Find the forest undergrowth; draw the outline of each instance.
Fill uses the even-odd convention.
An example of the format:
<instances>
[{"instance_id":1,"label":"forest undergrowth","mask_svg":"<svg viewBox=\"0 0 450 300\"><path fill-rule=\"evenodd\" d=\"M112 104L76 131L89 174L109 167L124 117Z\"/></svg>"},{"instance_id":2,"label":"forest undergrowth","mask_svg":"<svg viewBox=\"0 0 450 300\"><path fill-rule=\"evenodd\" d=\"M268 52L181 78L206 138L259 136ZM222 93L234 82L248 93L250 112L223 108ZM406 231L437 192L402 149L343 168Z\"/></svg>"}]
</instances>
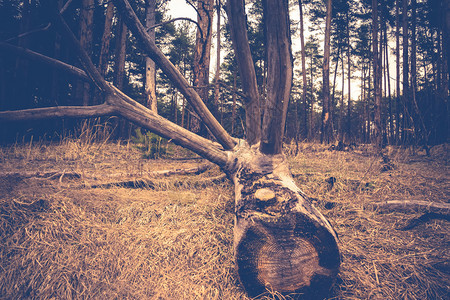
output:
<instances>
[{"instance_id":1,"label":"forest undergrowth","mask_svg":"<svg viewBox=\"0 0 450 300\"><path fill-rule=\"evenodd\" d=\"M216 166L190 174L165 176L155 171L191 169L208 163L176 146L171 146L170 157L153 160L143 158L142 152L131 143L109 142L99 143L68 138L57 144L29 143L0 148L0 299L248 299L238 282L233 260L233 186ZM369 146L361 145L347 151L335 151L326 146L303 142L294 156L295 145L286 147L291 170L299 186L329 220L338 234L342 259L341 269L330 299L446 299L450 292L450 235L448 220L431 218L407 230L401 230L409 221L423 215L424 211L378 210L371 205L379 201L396 200L426 201L444 203L450 200L448 144L432 147L428 157L423 151L392 147L385 149L390 161L388 169ZM269 291L263 299L278 299L283 297ZM130 182L147 183L133 186Z\"/></svg>"}]
</instances>

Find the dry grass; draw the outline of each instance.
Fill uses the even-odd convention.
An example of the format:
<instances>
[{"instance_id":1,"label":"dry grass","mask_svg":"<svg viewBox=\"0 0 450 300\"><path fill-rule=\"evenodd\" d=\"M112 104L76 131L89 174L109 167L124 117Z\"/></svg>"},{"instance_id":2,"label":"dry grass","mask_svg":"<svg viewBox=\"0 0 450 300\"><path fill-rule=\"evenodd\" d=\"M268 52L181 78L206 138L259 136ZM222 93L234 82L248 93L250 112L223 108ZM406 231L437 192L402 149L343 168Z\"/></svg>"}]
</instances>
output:
<instances>
[{"instance_id":1,"label":"dry grass","mask_svg":"<svg viewBox=\"0 0 450 300\"><path fill-rule=\"evenodd\" d=\"M248 299L237 282L232 255L233 223L233 188L228 182L206 184L208 178L221 175L217 168L200 175L160 178L156 189L104 188L79 188L89 178L96 178L97 184L110 181L106 174L143 174L150 171L194 167L200 161L143 160L140 153L129 144L101 143L66 139L57 145L35 143L0 149L0 168L1 172L65 170L86 174L80 179L70 178L46 180L16 176L0 176L0 262L0 298L69 299ZM449 251L450 247L448 223L441 220L434 220L408 231L397 230L409 219L418 216L399 212L381 213L366 208L372 201L413 199L447 202L449 198L448 146L434 147L430 159L421 153L410 154L407 150L389 149L395 169L383 172L381 163L370 155L371 149L361 147L351 152L328 151L325 147L312 144L301 144L301 154L289 158L293 173L299 185L314 201L339 233L343 263L333 297L339 299L447 299L450 285ZM333 186L327 182L330 177L337 179Z\"/></svg>"}]
</instances>

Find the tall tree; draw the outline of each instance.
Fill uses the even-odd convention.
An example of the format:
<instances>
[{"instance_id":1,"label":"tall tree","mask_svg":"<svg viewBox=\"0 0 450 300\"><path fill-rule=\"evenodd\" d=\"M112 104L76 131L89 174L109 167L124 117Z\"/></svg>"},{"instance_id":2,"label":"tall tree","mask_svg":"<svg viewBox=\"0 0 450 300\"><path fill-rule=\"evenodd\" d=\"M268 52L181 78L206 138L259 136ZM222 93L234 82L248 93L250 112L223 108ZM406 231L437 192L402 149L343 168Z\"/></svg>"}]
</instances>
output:
<instances>
[{"instance_id":1,"label":"tall tree","mask_svg":"<svg viewBox=\"0 0 450 300\"><path fill-rule=\"evenodd\" d=\"M108 63L109 50L111 39L111 33L112 25L114 10L114 6L112 2L108 2L105 14L105 23L102 38L100 55L99 60L99 67L100 73L104 76L106 75Z\"/></svg>"},{"instance_id":2,"label":"tall tree","mask_svg":"<svg viewBox=\"0 0 450 300\"><path fill-rule=\"evenodd\" d=\"M323 90L322 88L323 97L322 127L321 142L330 143L333 139L333 134L332 121L331 110L330 87L329 75L330 53L330 45L331 29L332 7L332 0L327 0L326 18L325 27L324 53L323 66Z\"/></svg>"},{"instance_id":3,"label":"tall tree","mask_svg":"<svg viewBox=\"0 0 450 300\"><path fill-rule=\"evenodd\" d=\"M347 77L348 87L347 110L347 120L346 124L347 140L351 141L352 137L351 116L351 106L352 108L351 99L351 94L352 64L351 53L352 48L350 40L350 16L349 12L350 8L346 11L346 17L347 45Z\"/></svg>"},{"instance_id":4,"label":"tall tree","mask_svg":"<svg viewBox=\"0 0 450 300\"><path fill-rule=\"evenodd\" d=\"M221 29L221 0L217 0L216 3L216 14L217 18L216 37L216 70L215 79L214 100L214 106L215 108L218 104L220 96L220 91L219 87L220 83L219 80L220 80L221 48L221 33L220 35Z\"/></svg>"},{"instance_id":5,"label":"tall tree","mask_svg":"<svg viewBox=\"0 0 450 300\"><path fill-rule=\"evenodd\" d=\"M409 38L408 29L408 0L402 0L402 44L403 56L402 54L403 65L402 69L403 75L403 94L402 98L403 110L403 125L402 135L403 143L407 144L407 140L410 135L409 132L409 111L408 107L409 89L409 53L409 47L408 36Z\"/></svg>"},{"instance_id":6,"label":"tall tree","mask_svg":"<svg viewBox=\"0 0 450 300\"><path fill-rule=\"evenodd\" d=\"M233 42L233 46L242 82L242 87L243 91L246 96L245 102L246 110L246 118L247 140L250 145L256 144L260 140L261 134L261 112L259 95L255 69L253 59L250 51L250 47L247 32L247 27L245 10L244 5L244 0L233 1L228 0L226 4L227 13L229 20L230 31Z\"/></svg>"},{"instance_id":7,"label":"tall tree","mask_svg":"<svg viewBox=\"0 0 450 300\"><path fill-rule=\"evenodd\" d=\"M209 94L209 80L210 60L210 56L212 37L212 31L214 8L214 0L197 0L197 20L198 26L196 36L196 40L194 54L193 79L194 85L197 89L200 97L205 101L208 102ZM191 129L195 132L200 132L200 120L197 118L191 118Z\"/></svg>"},{"instance_id":8,"label":"tall tree","mask_svg":"<svg viewBox=\"0 0 450 300\"><path fill-rule=\"evenodd\" d=\"M307 79L306 60L306 56L304 36L304 31L303 11L303 7L302 0L298 0L300 19L300 35L301 55L301 59L302 81L302 100L304 107L305 119L307 115ZM305 128L302 132L304 133L303 138L307 138L307 128ZM305 126L307 125L307 122L304 122Z\"/></svg>"},{"instance_id":9,"label":"tall tree","mask_svg":"<svg viewBox=\"0 0 450 300\"><path fill-rule=\"evenodd\" d=\"M374 90L374 112L375 134L375 144L378 151L381 152L382 148L382 132L381 109L381 72L380 57L378 49L379 49L379 44L378 33L379 29L378 22L378 0L372 0L372 38L373 60L373 68Z\"/></svg>"},{"instance_id":10,"label":"tall tree","mask_svg":"<svg viewBox=\"0 0 450 300\"><path fill-rule=\"evenodd\" d=\"M157 113L156 83L156 66L154 61L150 58L146 56L145 92L146 100L146 106L156 113ZM146 26L149 36L155 41L155 30L154 26L156 22L155 20L156 8L156 0L146 0Z\"/></svg>"},{"instance_id":11,"label":"tall tree","mask_svg":"<svg viewBox=\"0 0 450 300\"><path fill-rule=\"evenodd\" d=\"M400 27L401 29L400 20L400 2L403 0L396 0L396 118L395 133L396 143L398 144L400 141L400 99L401 82L400 81Z\"/></svg>"},{"instance_id":12,"label":"tall tree","mask_svg":"<svg viewBox=\"0 0 450 300\"><path fill-rule=\"evenodd\" d=\"M94 0L83 0L82 3L80 18L80 25L79 30L80 42L82 46L86 51L88 55L92 55L93 29L93 20L94 4ZM78 95L82 98L82 102L84 106L89 105L90 93L90 85L86 83L80 82L78 85Z\"/></svg>"}]
</instances>

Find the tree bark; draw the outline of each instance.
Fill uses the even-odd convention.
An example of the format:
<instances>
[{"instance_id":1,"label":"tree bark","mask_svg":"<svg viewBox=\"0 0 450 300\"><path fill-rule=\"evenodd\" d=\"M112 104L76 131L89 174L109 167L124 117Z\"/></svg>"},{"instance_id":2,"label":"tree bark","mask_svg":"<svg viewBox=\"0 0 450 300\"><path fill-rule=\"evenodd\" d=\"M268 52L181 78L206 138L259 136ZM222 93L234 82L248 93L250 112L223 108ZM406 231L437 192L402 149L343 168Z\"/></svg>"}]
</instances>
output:
<instances>
[{"instance_id":1,"label":"tree bark","mask_svg":"<svg viewBox=\"0 0 450 300\"><path fill-rule=\"evenodd\" d=\"M307 127L307 92L307 80L306 59L306 55L304 37L304 30L303 13L303 9L302 0L297 1L299 5L300 21L300 35L301 51L301 55L302 77L303 80L302 85L302 98L304 107L305 119L305 127ZM308 135L307 128L303 130L304 134L303 137L307 139Z\"/></svg>"},{"instance_id":2,"label":"tree bark","mask_svg":"<svg viewBox=\"0 0 450 300\"><path fill-rule=\"evenodd\" d=\"M401 109L400 102L400 47L400 0L396 0L396 114L395 139L397 146L400 142L400 107Z\"/></svg>"},{"instance_id":3,"label":"tree bark","mask_svg":"<svg viewBox=\"0 0 450 300\"><path fill-rule=\"evenodd\" d=\"M123 89L124 85L125 69L126 47L127 25L123 22L121 18L118 19L116 35L117 37L116 41L115 54L115 68L114 85L119 89Z\"/></svg>"},{"instance_id":4,"label":"tree bark","mask_svg":"<svg viewBox=\"0 0 450 300\"><path fill-rule=\"evenodd\" d=\"M350 142L353 138L352 139L351 117L351 67L352 69L351 60L351 49L352 49L350 41L350 26L349 13L347 10L346 14L347 28L347 48L348 46L347 53L347 68L348 76L347 74L348 89L348 93L347 114L347 124L346 128L347 136L347 142L350 143Z\"/></svg>"},{"instance_id":5,"label":"tree bark","mask_svg":"<svg viewBox=\"0 0 450 300\"><path fill-rule=\"evenodd\" d=\"M151 110L156 113L157 113L156 81L156 66L154 61L150 58L146 56L145 88L146 106ZM156 0L147 0L146 3L146 27L149 37L155 42L155 30L153 27L156 23L155 19L156 9Z\"/></svg>"},{"instance_id":6,"label":"tree bark","mask_svg":"<svg viewBox=\"0 0 450 300\"><path fill-rule=\"evenodd\" d=\"M408 47L408 0L403 0L402 17L402 29L403 55L402 60L403 58L403 93L402 97L403 107L403 120L402 141L404 145L407 141L409 134L407 129L408 129L409 118L407 116L409 113L407 107L408 100L409 94L409 83L408 85L409 80Z\"/></svg>"},{"instance_id":7,"label":"tree bark","mask_svg":"<svg viewBox=\"0 0 450 300\"><path fill-rule=\"evenodd\" d=\"M90 56L92 55L93 27L93 18L94 4L94 0L83 0L80 18L80 22L79 39L81 46L85 49L86 53ZM82 98L82 104L85 106L89 105L90 95L90 85L83 82L79 82L77 90L78 95Z\"/></svg>"},{"instance_id":8,"label":"tree bark","mask_svg":"<svg viewBox=\"0 0 450 300\"><path fill-rule=\"evenodd\" d=\"M242 87L243 91L246 96L245 102L246 120L246 124L247 134L246 139L250 145L258 143L261 137L261 112L259 96L255 70L253 60L251 55L247 32L246 16L245 13L244 0L227 0L226 7L235 56L239 67L240 76L242 81Z\"/></svg>"},{"instance_id":9,"label":"tree bark","mask_svg":"<svg viewBox=\"0 0 450 300\"><path fill-rule=\"evenodd\" d=\"M373 60L373 71L375 100L374 101L374 112L375 134L375 144L377 149L379 153L381 153L382 147L382 135L381 112L381 76L380 59L378 49L379 45L378 40L378 0L372 0L372 38Z\"/></svg>"},{"instance_id":10,"label":"tree bark","mask_svg":"<svg viewBox=\"0 0 450 300\"><path fill-rule=\"evenodd\" d=\"M332 125L331 107L330 92L329 73L330 55L330 44L331 28L332 6L332 0L327 0L326 26L325 29L324 50L323 69L323 99L322 122L322 127L321 142L330 143L333 138Z\"/></svg>"},{"instance_id":11,"label":"tree bark","mask_svg":"<svg viewBox=\"0 0 450 300\"><path fill-rule=\"evenodd\" d=\"M101 75L104 76L106 75L107 71L109 55L111 36L112 36L111 32L113 16L114 9L114 5L110 2L109 2L106 9L105 18L105 22L104 29L102 37L101 48L99 60L99 70Z\"/></svg>"},{"instance_id":12,"label":"tree bark","mask_svg":"<svg viewBox=\"0 0 450 300\"><path fill-rule=\"evenodd\" d=\"M221 41L221 33L220 35L221 29L221 0L217 0L216 6L217 24L216 33L217 37L216 41L216 68L215 79L214 100L214 107L217 107L219 101L220 95L220 88L219 90L220 84L219 82L220 78L220 73Z\"/></svg>"},{"instance_id":13,"label":"tree bark","mask_svg":"<svg viewBox=\"0 0 450 300\"><path fill-rule=\"evenodd\" d=\"M444 10L443 27L444 28L443 33L444 50L446 53L447 73L448 78L447 82L447 86L446 93L450 93L450 86L449 82L450 78L450 2L449 0L445 0L443 6Z\"/></svg>"},{"instance_id":14,"label":"tree bark","mask_svg":"<svg viewBox=\"0 0 450 300\"><path fill-rule=\"evenodd\" d=\"M267 97L264 112L264 117L262 126L261 145L261 151L266 154L280 154L282 151L282 147L287 110L291 88L293 72L293 65L291 53L290 27L287 1L283 0L281 1L263 1L266 17L266 26L267 42L266 42L268 66L267 87Z\"/></svg>"},{"instance_id":15,"label":"tree bark","mask_svg":"<svg viewBox=\"0 0 450 300\"><path fill-rule=\"evenodd\" d=\"M194 50L194 59L193 70L194 82L193 84L202 100L206 103L208 103L209 95L209 74L212 33L213 11L214 0L197 0L197 21L198 25ZM200 118L191 118L191 129L193 132L200 133L201 127Z\"/></svg>"},{"instance_id":16,"label":"tree bark","mask_svg":"<svg viewBox=\"0 0 450 300\"><path fill-rule=\"evenodd\" d=\"M241 145L240 149L234 153L239 163L235 165L236 171L232 177L235 184L235 199L236 213L234 235L234 249L237 268L240 280L250 296L258 296L272 290L284 294L297 294L309 299L322 299L327 293L338 271L340 261L336 235L328 222L311 204L310 200L298 189L288 169L287 162L282 154L272 155L264 155L258 150L257 145L250 147Z\"/></svg>"}]
</instances>

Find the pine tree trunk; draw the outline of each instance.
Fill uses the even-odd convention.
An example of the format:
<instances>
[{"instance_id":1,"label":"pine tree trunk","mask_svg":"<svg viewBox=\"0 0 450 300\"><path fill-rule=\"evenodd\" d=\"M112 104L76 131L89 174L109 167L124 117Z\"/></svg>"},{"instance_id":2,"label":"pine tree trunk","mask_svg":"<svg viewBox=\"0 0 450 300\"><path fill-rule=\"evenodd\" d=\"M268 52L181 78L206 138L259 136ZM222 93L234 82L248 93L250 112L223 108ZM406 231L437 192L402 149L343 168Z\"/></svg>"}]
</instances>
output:
<instances>
[{"instance_id":1,"label":"pine tree trunk","mask_svg":"<svg viewBox=\"0 0 450 300\"><path fill-rule=\"evenodd\" d=\"M402 19L403 26L402 33L403 35L402 39L403 45L403 71L402 69L403 75L403 94L402 98L403 106L403 122L402 127L403 125L402 136L402 143L406 144L409 139L410 134L408 133L409 125L409 118L407 117L409 113L407 107L408 100L409 94L409 83L408 85L409 80L408 47L408 8L408 0L403 0Z\"/></svg>"},{"instance_id":2,"label":"pine tree trunk","mask_svg":"<svg viewBox=\"0 0 450 300\"><path fill-rule=\"evenodd\" d=\"M216 36L217 34L216 45L216 70L215 79L214 100L214 108L216 108L219 102L220 94L219 83L220 77L220 73L221 41L221 33L220 35L221 29L221 0L217 0L216 9L217 21Z\"/></svg>"},{"instance_id":3,"label":"pine tree trunk","mask_svg":"<svg viewBox=\"0 0 450 300\"><path fill-rule=\"evenodd\" d=\"M350 33L350 28L349 13L347 10L346 14L347 28L347 69L348 73L347 77L348 85L348 93L347 114L347 141L349 142L353 139L352 135L351 122L351 54Z\"/></svg>"},{"instance_id":4,"label":"pine tree trunk","mask_svg":"<svg viewBox=\"0 0 450 300\"><path fill-rule=\"evenodd\" d=\"M385 56L385 65L387 77L387 92L389 107L389 142L392 146L394 143L394 128L392 104L391 89L390 71L389 62L389 52L387 34L387 27L385 24L384 29L384 34Z\"/></svg>"},{"instance_id":5,"label":"pine tree trunk","mask_svg":"<svg viewBox=\"0 0 450 300\"><path fill-rule=\"evenodd\" d=\"M313 112L314 102L314 84L313 67L312 69L313 63L313 55L311 52L310 63L310 83L311 97L309 107L309 119L308 134L308 138L310 141L314 138L313 133L313 126L314 122L313 118L314 110Z\"/></svg>"},{"instance_id":6,"label":"pine tree trunk","mask_svg":"<svg viewBox=\"0 0 450 300\"><path fill-rule=\"evenodd\" d=\"M396 117L395 136L395 140L397 145L401 144L400 143L400 126L401 122L400 117L400 111L401 107L400 102L400 65L400 11L400 0L396 0Z\"/></svg>"},{"instance_id":7,"label":"pine tree trunk","mask_svg":"<svg viewBox=\"0 0 450 300\"><path fill-rule=\"evenodd\" d=\"M150 58L146 56L145 88L146 106L151 110L156 113L157 113L156 81L156 66L154 61ZM155 39L155 29L151 27L155 25L156 4L156 0L146 1L146 28L150 37L154 41Z\"/></svg>"},{"instance_id":8,"label":"pine tree trunk","mask_svg":"<svg viewBox=\"0 0 450 300\"><path fill-rule=\"evenodd\" d=\"M304 37L304 30L303 13L303 9L302 0L297 1L299 5L300 21L300 32L301 54L302 77L303 80L302 85L302 98L303 100L305 121L304 123L306 128L302 129L303 134L303 138L307 138L308 136L308 129L307 131L308 125L307 118L308 114L307 95L307 80L306 59L306 55Z\"/></svg>"},{"instance_id":9,"label":"pine tree trunk","mask_svg":"<svg viewBox=\"0 0 450 300\"><path fill-rule=\"evenodd\" d=\"M83 0L80 18L80 29L79 40L81 45L85 50L90 57L92 54L93 28L94 0ZM88 83L80 81L77 86L78 86L78 94L82 99L82 103L84 107L90 104L90 97L91 95L90 90L90 86Z\"/></svg>"},{"instance_id":10,"label":"pine tree trunk","mask_svg":"<svg viewBox=\"0 0 450 300\"><path fill-rule=\"evenodd\" d=\"M125 71L126 48L127 26L119 16L116 32L115 59L114 80L114 84L118 89L123 90L124 85ZM120 120L116 125L116 137L127 138L128 136L128 129L129 125L126 120Z\"/></svg>"},{"instance_id":11,"label":"pine tree trunk","mask_svg":"<svg viewBox=\"0 0 450 300\"><path fill-rule=\"evenodd\" d=\"M237 68L235 67L233 71L233 90L232 99L233 105L232 107L231 134L234 135L235 131L236 111L236 103L237 97L236 93L237 87Z\"/></svg>"},{"instance_id":12,"label":"pine tree trunk","mask_svg":"<svg viewBox=\"0 0 450 300\"><path fill-rule=\"evenodd\" d=\"M251 55L249 43L247 35L247 25L244 4L244 0L228 0L226 4L226 11L228 16L231 36L233 42L233 46L240 75L242 82L242 87L244 94L247 96L245 100L246 126L247 130L246 139L251 145L258 143L261 137L261 109L258 88L253 60Z\"/></svg>"},{"instance_id":13,"label":"pine tree trunk","mask_svg":"<svg viewBox=\"0 0 450 300\"><path fill-rule=\"evenodd\" d=\"M107 72L108 62L109 59L110 43L112 35L111 28L112 30L112 22L113 18L114 6L111 1L109 2L106 9L104 30L103 32L101 44L101 48L99 60L99 70L101 75L105 76Z\"/></svg>"},{"instance_id":14,"label":"pine tree trunk","mask_svg":"<svg viewBox=\"0 0 450 300\"><path fill-rule=\"evenodd\" d=\"M378 0L372 0L372 23L373 21L372 30L373 30L372 34L373 58L374 92L375 96L374 103L374 112L375 134L375 144L378 151L380 153L382 149L382 135L381 112L381 80L380 73L381 69L378 49L379 45L378 44Z\"/></svg>"},{"instance_id":15,"label":"pine tree trunk","mask_svg":"<svg viewBox=\"0 0 450 300\"><path fill-rule=\"evenodd\" d=\"M194 66L193 68L194 82L197 92L202 100L207 104L209 97L209 77L210 57L212 33L213 10L214 0L198 0L197 5L198 18L197 20L199 27L197 30L194 54ZM201 124L199 118L193 117L195 118L191 118L191 130L196 133L200 133L201 129Z\"/></svg>"},{"instance_id":16,"label":"pine tree trunk","mask_svg":"<svg viewBox=\"0 0 450 300\"><path fill-rule=\"evenodd\" d=\"M332 11L332 0L327 0L327 9L326 20L325 35L324 48L323 71L323 100L322 123L322 127L321 142L329 144L333 139L332 126L331 105L330 94L329 71L330 49L331 23Z\"/></svg>"}]
</instances>

